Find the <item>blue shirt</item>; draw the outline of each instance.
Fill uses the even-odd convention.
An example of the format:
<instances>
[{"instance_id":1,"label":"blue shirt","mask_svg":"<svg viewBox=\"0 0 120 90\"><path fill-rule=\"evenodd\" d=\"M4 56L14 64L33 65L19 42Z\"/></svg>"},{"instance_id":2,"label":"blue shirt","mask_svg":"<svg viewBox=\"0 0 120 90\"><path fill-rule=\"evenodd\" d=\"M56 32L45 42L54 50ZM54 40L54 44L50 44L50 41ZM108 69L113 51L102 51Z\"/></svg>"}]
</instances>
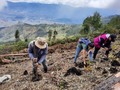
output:
<instances>
[{"instance_id":1,"label":"blue shirt","mask_svg":"<svg viewBox=\"0 0 120 90\"><path fill-rule=\"evenodd\" d=\"M42 63L46 58L46 57L48 50L48 46L47 44L45 49L41 49L36 46L35 46L34 42L36 41L31 41L28 46L28 51L30 59L37 58L39 63ZM37 55L37 57L34 52L34 47Z\"/></svg>"},{"instance_id":2,"label":"blue shirt","mask_svg":"<svg viewBox=\"0 0 120 90\"><path fill-rule=\"evenodd\" d=\"M86 46L90 43L92 42L88 39L86 38L80 38L79 41L79 43L83 43L87 45Z\"/></svg>"}]
</instances>

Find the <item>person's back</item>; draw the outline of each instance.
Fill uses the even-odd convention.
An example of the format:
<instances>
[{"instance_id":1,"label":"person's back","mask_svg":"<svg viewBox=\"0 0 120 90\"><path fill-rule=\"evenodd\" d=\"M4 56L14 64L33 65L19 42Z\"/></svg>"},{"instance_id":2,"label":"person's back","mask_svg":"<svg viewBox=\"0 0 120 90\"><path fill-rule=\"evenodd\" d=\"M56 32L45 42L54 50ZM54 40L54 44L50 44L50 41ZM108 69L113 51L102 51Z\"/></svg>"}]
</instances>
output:
<instances>
[{"instance_id":1,"label":"person's back","mask_svg":"<svg viewBox=\"0 0 120 90\"><path fill-rule=\"evenodd\" d=\"M31 41L28 46L28 50L29 56L32 61L33 69L33 75L34 75L32 79L34 80L32 81L38 81L39 80L37 71L38 65L42 64L43 66L44 72L46 73L47 72L46 57L48 49L48 45L45 39L46 38L40 37L38 37L35 41Z\"/></svg>"},{"instance_id":2,"label":"person's back","mask_svg":"<svg viewBox=\"0 0 120 90\"><path fill-rule=\"evenodd\" d=\"M111 34L102 34L94 38L94 45L99 48L101 47L101 45L105 43L110 35Z\"/></svg>"},{"instance_id":3,"label":"person's back","mask_svg":"<svg viewBox=\"0 0 120 90\"><path fill-rule=\"evenodd\" d=\"M88 46L90 45L91 41L87 38L80 38L78 41L78 42L75 55L74 62L76 66L76 61L78 56L81 51L82 51L82 55L84 63L84 65L86 65L86 61L85 58L87 53L86 53L88 50Z\"/></svg>"},{"instance_id":4,"label":"person's back","mask_svg":"<svg viewBox=\"0 0 120 90\"><path fill-rule=\"evenodd\" d=\"M80 38L79 41L79 43L83 43L87 45L92 42L87 38Z\"/></svg>"},{"instance_id":5,"label":"person's back","mask_svg":"<svg viewBox=\"0 0 120 90\"><path fill-rule=\"evenodd\" d=\"M111 42L114 42L116 37L116 35L112 34L102 34L94 38L94 44L95 48L93 58L96 59L96 56L98 52L101 47L105 48L106 54L105 52L105 57L108 58L109 51L111 51Z\"/></svg>"}]
</instances>

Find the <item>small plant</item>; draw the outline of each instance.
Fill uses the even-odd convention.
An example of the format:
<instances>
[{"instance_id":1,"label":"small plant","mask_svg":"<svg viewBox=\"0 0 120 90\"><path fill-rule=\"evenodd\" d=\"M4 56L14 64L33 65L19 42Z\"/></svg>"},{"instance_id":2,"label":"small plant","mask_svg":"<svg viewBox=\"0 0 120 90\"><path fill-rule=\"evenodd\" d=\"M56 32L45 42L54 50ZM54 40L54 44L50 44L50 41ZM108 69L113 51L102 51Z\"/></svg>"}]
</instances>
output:
<instances>
[{"instance_id":1,"label":"small plant","mask_svg":"<svg viewBox=\"0 0 120 90\"><path fill-rule=\"evenodd\" d=\"M68 83L64 80L60 80L62 81L59 81L59 85L58 85L60 88L60 90L66 89L68 86L67 87Z\"/></svg>"}]
</instances>

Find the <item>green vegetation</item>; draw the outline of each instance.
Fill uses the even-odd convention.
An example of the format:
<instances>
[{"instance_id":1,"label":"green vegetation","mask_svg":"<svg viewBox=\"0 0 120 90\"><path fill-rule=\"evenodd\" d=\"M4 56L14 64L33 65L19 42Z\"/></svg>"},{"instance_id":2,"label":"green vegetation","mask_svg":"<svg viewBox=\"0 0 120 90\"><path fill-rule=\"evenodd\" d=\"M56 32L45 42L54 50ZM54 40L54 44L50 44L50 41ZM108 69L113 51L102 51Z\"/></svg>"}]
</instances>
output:
<instances>
[{"instance_id":1,"label":"green vegetation","mask_svg":"<svg viewBox=\"0 0 120 90\"><path fill-rule=\"evenodd\" d=\"M27 48L28 44L28 42L23 41L19 41L17 42L9 43L1 45L0 46L0 54L3 54L12 52L19 51L25 48Z\"/></svg>"},{"instance_id":2,"label":"green vegetation","mask_svg":"<svg viewBox=\"0 0 120 90\"><path fill-rule=\"evenodd\" d=\"M87 17L83 22L83 27L80 33L85 34L91 32L89 31L93 32L100 29L102 25L101 19L101 15L97 12L95 12L93 16Z\"/></svg>"},{"instance_id":3,"label":"green vegetation","mask_svg":"<svg viewBox=\"0 0 120 90\"><path fill-rule=\"evenodd\" d=\"M45 37L49 39L48 33L49 33L49 29L50 30L53 32L56 30L58 33L56 37L56 39L58 38L62 38L68 36L79 34L80 28L81 30L81 25L73 25L57 24L41 24L35 25L25 24L25 23L23 24L10 26L9 28L6 28L0 31L0 37L1 35L0 42L4 42L15 41L15 32L18 32L15 30L19 30L19 36L20 40L23 40L27 38L28 40L32 40L39 36L40 37ZM51 36L51 40L53 38L53 37L54 36L49 34Z\"/></svg>"},{"instance_id":4,"label":"green vegetation","mask_svg":"<svg viewBox=\"0 0 120 90\"><path fill-rule=\"evenodd\" d=\"M67 37L60 39L56 39L55 41L51 41L50 43L50 41L48 42L49 46L51 46L57 44L64 44L72 42L76 42L80 37L80 35L78 35L74 36Z\"/></svg>"},{"instance_id":5,"label":"green vegetation","mask_svg":"<svg viewBox=\"0 0 120 90\"><path fill-rule=\"evenodd\" d=\"M15 35L16 42L17 42L21 39L20 38L19 30L16 30Z\"/></svg>"},{"instance_id":6,"label":"green vegetation","mask_svg":"<svg viewBox=\"0 0 120 90\"><path fill-rule=\"evenodd\" d=\"M87 37L93 41L93 38L103 33L109 33L120 34L120 16L113 17L108 23L104 24L101 21L101 15L97 12L95 12L93 16L90 16L84 19L82 27L81 25L65 25L57 24L49 25L45 24L41 25L36 25L30 26L32 25L27 24L27 28L24 28L28 31L24 32L20 30L19 29L15 31L15 35L14 35L16 39L16 42L14 41L10 43L11 42L4 44L0 44L0 54L7 53L8 53L21 50L25 48L27 48L28 42L34 39L38 36L43 36L47 38L49 46L57 44L64 44L72 42L77 42L77 40L81 37ZM26 40L21 39L21 33L25 34L24 35L24 39ZM48 35L48 39L47 37Z\"/></svg>"},{"instance_id":7,"label":"green vegetation","mask_svg":"<svg viewBox=\"0 0 120 90\"><path fill-rule=\"evenodd\" d=\"M120 31L120 16L113 17L107 24L103 24L101 21L101 15L97 12L95 12L93 16L90 16L86 18L83 22L83 27L81 31L79 32L82 34L87 34L89 38L89 36L91 36L95 37L96 36L103 33L111 33L118 34Z\"/></svg>"},{"instance_id":8,"label":"green vegetation","mask_svg":"<svg viewBox=\"0 0 120 90\"><path fill-rule=\"evenodd\" d=\"M52 34L52 30L50 30L49 29L48 34L49 41L51 41Z\"/></svg>"},{"instance_id":9,"label":"green vegetation","mask_svg":"<svg viewBox=\"0 0 120 90\"><path fill-rule=\"evenodd\" d=\"M56 30L54 30L53 35L53 40L56 40L56 37L58 33Z\"/></svg>"}]
</instances>

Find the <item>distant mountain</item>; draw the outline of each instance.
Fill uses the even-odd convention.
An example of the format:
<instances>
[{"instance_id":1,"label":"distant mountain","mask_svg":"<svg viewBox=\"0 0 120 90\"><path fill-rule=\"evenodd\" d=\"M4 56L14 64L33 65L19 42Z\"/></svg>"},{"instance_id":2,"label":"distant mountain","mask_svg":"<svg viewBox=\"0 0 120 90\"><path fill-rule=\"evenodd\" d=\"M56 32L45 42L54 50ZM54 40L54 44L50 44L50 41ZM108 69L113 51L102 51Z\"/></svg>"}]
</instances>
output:
<instances>
[{"instance_id":1,"label":"distant mountain","mask_svg":"<svg viewBox=\"0 0 120 90\"><path fill-rule=\"evenodd\" d=\"M116 17L119 16L120 16L120 15L113 15L106 17L102 18L102 20L103 24L107 24L111 19Z\"/></svg>"},{"instance_id":2,"label":"distant mountain","mask_svg":"<svg viewBox=\"0 0 120 90\"><path fill-rule=\"evenodd\" d=\"M50 30L55 31L53 30L57 30L58 34L57 38L58 36L59 38L71 35L75 35L79 34L81 27L81 25L72 25L56 24L43 24L33 25L25 23L18 23L18 24L7 27L5 27L1 29L0 30L0 42L2 42L15 41L15 39L14 35L17 29L18 31L19 29L20 35L20 39L25 40L26 38L30 40L32 40L39 36L42 36L47 37L48 33L46 33Z\"/></svg>"},{"instance_id":3,"label":"distant mountain","mask_svg":"<svg viewBox=\"0 0 120 90\"><path fill-rule=\"evenodd\" d=\"M8 2L8 5L1 11L0 12L0 27L6 26L10 26L15 24L19 22L27 23L32 24L52 24L56 23L61 24L81 24L84 19L88 16L93 15L94 12L97 11L104 16L107 16L112 14L114 13L109 10L105 9L88 8L81 8L83 7L77 8L65 5L59 4L49 4L33 3L17 2L18 3Z\"/></svg>"},{"instance_id":4,"label":"distant mountain","mask_svg":"<svg viewBox=\"0 0 120 90\"><path fill-rule=\"evenodd\" d=\"M58 33L58 37L64 37L62 36L66 37L65 36L75 35L79 34L82 25L78 24L78 25L67 24L69 25L65 24L54 24L56 23L52 24L37 24L33 25L31 24L18 22L17 24L5 27L1 27L0 30L0 42L4 42L13 41L15 40L14 35L16 30L19 30L20 34L20 37L23 41L25 38L32 39L33 39L37 37L38 36L42 36L47 37L47 32L50 30L57 30L59 34ZM102 18L102 22L105 24L106 24L113 18L119 16L117 15L112 15L104 18ZM73 22L68 19L62 18L64 19L57 19L57 21L66 22Z\"/></svg>"},{"instance_id":5,"label":"distant mountain","mask_svg":"<svg viewBox=\"0 0 120 90\"><path fill-rule=\"evenodd\" d=\"M70 14L65 12L61 13L61 8L66 8L70 10L74 9L73 8L73 7L62 5L52 4L48 4L32 3L18 3L8 2L8 5L4 10L0 11L0 24L4 26L6 25L6 26L10 25L9 26L14 24L20 21L21 22L33 24L46 24L61 23L66 24L79 23L75 21L74 20Z\"/></svg>"},{"instance_id":6,"label":"distant mountain","mask_svg":"<svg viewBox=\"0 0 120 90\"><path fill-rule=\"evenodd\" d=\"M4 29L6 27L0 27L0 30Z\"/></svg>"}]
</instances>

